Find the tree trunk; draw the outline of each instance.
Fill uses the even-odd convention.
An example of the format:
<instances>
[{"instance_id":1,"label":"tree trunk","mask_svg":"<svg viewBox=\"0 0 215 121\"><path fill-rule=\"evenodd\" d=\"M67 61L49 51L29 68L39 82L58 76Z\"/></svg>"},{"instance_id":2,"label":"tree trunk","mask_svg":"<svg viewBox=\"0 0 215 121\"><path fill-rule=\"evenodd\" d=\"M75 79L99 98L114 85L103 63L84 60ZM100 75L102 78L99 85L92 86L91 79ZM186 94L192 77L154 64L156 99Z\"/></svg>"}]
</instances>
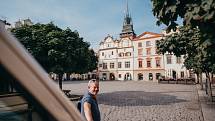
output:
<instances>
[{"instance_id":1,"label":"tree trunk","mask_svg":"<svg viewBox=\"0 0 215 121\"><path fill-rule=\"evenodd\" d=\"M201 90L203 90L203 84L202 77L202 73L199 74L199 79L201 87Z\"/></svg>"},{"instance_id":2,"label":"tree trunk","mask_svg":"<svg viewBox=\"0 0 215 121\"><path fill-rule=\"evenodd\" d=\"M196 73L197 77L196 83L199 84L199 82L200 74L198 73Z\"/></svg>"},{"instance_id":3,"label":"tree trunk","mask_svg":"<svg viewBox=\"0 0 215 121\"><path fill-rule=\"evenodd\" d=\"M206 73L206 76L208 80L207 83L208 81L208 90L210 99L212 100L213 96L212 98L212 93L211 84L210 73Z\"/></svg>"},{"instance_id":4,"label":"tree trunk","mask_svg":"<svg viewBox=\"0 0 215 121\"><path fill-rule=\"evenodd\" d=\"M59 79L58 81L59 83L59 87L62 91L62 78L63 74L58 74L59 76L58 80Z\"/></svg>"},{"instance_id":5,"label":"tree trunk","mask_svg":"<svg viewBox=\"0 0 215 121\"><path fill-rule=\"evenodd\" d=\"M213 102L213 92L212 88L213 80L213 73L211 71L210 76L210 85L211 95L211 99Z\"/></svg>"}]
</instances>

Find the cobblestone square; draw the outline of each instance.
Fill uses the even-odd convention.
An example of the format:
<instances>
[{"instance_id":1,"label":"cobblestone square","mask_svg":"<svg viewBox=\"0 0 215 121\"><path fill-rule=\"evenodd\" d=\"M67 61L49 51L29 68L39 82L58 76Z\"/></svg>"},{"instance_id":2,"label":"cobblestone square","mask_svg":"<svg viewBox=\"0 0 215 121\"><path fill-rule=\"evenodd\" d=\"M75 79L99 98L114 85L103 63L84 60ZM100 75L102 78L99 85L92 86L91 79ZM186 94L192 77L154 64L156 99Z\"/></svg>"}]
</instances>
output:
<instances>
[{"instance_id":1,"label":"cobblestone square","mask_svg":"<svg viewBox=\"0 0 215 121\"><path fill-rule=\"evenodd\" d=\"M102 121L203 121L202 111L201 110L201 106L199 102L197 90L195 85L171 84L159 84L156 82L132 81L105 81L100 83L100 92L98 96L98 101L102 117ZM65 82L63 88L66 89L71 89L73 94L84 94L87 89L87 82L85 81L80 82Z\"/></svg>"}]
</instances>

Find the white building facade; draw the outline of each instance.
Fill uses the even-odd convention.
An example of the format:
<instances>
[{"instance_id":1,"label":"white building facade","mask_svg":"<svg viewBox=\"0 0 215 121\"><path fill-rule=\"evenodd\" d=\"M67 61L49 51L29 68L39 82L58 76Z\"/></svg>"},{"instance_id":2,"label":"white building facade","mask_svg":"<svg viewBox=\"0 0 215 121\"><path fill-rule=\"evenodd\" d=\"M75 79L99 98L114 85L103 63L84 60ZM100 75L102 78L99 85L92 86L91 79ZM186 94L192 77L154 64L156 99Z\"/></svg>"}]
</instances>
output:
<instances>
[{"instance_id":1,"label":"white building facade","mask_svg":"<svg viewBox=\"0 0 215 121\"><path fill-rule=\"evenodd\" d=\"M163 55L157 53L156 45L156 41L158 41L165 37L165 34L161 34L150 32L145 32L138 36L134 33L132 20L127 9L127 11L124 19L122 31L119 39L114 39L109 35L102 41L101 41L98 53L99 55L98 72L100 80L139 80L152 81L156 81L162 76L166 78L185 78L189 77L189 72L183 65L183 57L177 57L173 55L167 53Z\"/></svg>"},{"instance_id":2,"label":"white building facade","mask_svg":"<svg viewBox=\"0 0 215 121\"><path fill-rule=\"evenodd\" d=\"M161 40L163 36L164 35L150 32L144 32L144 33L137 37L133 39L134 47L134 53L135 67L134 74L135 76L134 80L149 80L153 81L157 80L160 76L164 75L165 70L164 69L164 64L163 55L161 55L157 54L156 45L156 41Z\"/></svg>"},{"instance_id":3,"label":"white building facade","mask_svg":"<svg viewBox=\"0 0 215 121\"><path fill-rule=\"evenodd\" d=\"M133 43L131 39L127 38L123 38L119 40L114 40L113 37L109 36L108 36L100 43L99 54L99 65L98 69L99 73L99 78L103 80L132 80L133 78L134 62L133 53Z\"/></svg>"}]
</instances>

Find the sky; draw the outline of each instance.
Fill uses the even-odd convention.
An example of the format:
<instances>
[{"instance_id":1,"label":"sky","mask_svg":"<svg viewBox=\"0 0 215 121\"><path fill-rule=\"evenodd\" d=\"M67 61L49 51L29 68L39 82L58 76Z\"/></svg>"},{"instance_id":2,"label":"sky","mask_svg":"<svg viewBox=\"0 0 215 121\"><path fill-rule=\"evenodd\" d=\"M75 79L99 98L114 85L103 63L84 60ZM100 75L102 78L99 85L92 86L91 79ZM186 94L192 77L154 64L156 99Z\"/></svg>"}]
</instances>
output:
<instances>
[{"instance_id":1,"label":"sky","mask_svg":"<svg viewBox=\"0 0 215 121\"><path fill-rule=\"evenodd\" d=\"M114 38L118 38L121 31L126 8L126 0L1 0L0 9L0 19L5 19L13 25L16 21L26 19L28 18L32 20L33 23L42 23L46 24L52 21L54 24L63 29L69 27L72 31L77 30L80 36L84 38L84 41L89 42L92 48L97 50L101 41L103 41L106 36L109 35L113 36ZM156 17L153 17L151 0L128 0L128 6L130 14L132 18L134 30L137 35L139 35L146 31L160 33L165 27L164 25L160 26L156 26Z\"/></svg>"}]
</instances>

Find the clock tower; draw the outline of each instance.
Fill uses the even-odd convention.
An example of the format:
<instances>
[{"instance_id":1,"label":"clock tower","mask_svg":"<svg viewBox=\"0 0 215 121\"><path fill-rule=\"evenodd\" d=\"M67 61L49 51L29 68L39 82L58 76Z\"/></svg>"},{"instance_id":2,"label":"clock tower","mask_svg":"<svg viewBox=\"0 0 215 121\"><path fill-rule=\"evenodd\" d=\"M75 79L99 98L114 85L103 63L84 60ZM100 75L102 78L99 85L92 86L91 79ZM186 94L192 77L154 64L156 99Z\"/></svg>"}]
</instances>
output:
<instances>
[{"instance_id":1,"label":"clock tower","mask_svg":"<svg viewBox=\"0 0 215 121\"><path fill-rule=\"evenodd\" d=\"M131 37L132 37L132 38L136 36L135 32L134 34L132 19L129 13L128 7L128 3L127 1L126 7L126 11L123 24L122 32L120 34L120 38Z\"/></svg>"}]
</instances>

